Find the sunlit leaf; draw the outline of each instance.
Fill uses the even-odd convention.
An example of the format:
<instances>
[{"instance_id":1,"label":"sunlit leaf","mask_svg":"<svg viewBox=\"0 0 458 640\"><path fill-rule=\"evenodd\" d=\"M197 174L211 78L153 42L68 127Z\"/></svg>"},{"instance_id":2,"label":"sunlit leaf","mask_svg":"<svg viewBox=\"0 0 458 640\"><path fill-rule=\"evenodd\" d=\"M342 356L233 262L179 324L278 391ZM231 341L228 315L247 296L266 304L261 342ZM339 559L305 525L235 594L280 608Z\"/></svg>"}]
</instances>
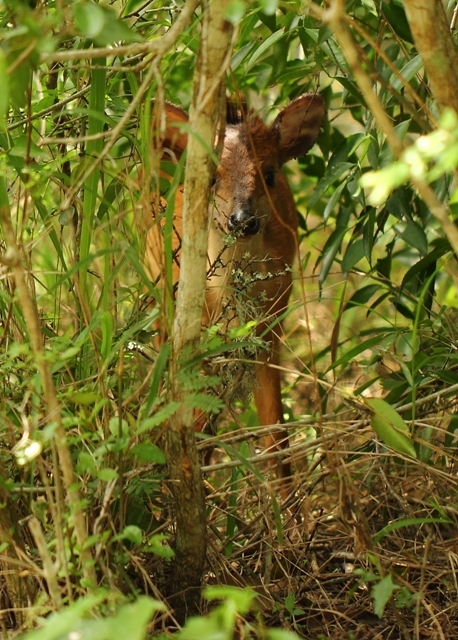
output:
<instances>
[{"instance_id":1,"label":"sunlit leaf","mask_svg":"<svg viewBox=\"0 0 458 640\"><path fill-rule=\"evenodd\" d=\"M408 427L402 418L394 408L382 399L376 398L364 398L364 402L374 413L371 423L373 429L383 442L400 453L404 453L413 458L417 458L415 448L410 436Z\"/></svg>"}]
</instances>

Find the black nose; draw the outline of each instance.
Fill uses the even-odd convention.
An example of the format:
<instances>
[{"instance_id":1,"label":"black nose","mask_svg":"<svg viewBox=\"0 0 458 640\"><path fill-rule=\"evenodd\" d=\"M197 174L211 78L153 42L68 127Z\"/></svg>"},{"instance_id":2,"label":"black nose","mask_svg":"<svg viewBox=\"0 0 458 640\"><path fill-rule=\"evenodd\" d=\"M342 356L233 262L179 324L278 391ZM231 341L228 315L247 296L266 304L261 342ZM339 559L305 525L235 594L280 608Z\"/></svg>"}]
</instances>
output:
<instances>
[{"instance_id":1,"label":"black nose","mask_svg":"<svg viewBox=\"0 0 458 640\"><path fill-rule=\"evenodd\" d=\"M228 231L232 234L240 236L248 236L257 234L260 229L260 223L258 218L256 217L251 209L245 209L239 208L230 216L227 223Z\"/></svg>"}]
</instances>

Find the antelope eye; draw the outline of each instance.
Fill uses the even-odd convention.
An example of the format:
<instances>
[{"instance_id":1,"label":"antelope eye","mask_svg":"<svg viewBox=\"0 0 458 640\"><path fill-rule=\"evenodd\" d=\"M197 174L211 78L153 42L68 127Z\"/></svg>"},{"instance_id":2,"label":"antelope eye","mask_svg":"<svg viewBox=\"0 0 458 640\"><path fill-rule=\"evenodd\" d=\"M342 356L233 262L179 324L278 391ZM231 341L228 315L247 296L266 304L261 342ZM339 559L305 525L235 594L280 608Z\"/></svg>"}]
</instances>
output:
<instances>
[{"instance_id":1,"label":"antelope eye","mask_svg":"<svg viewBox=\"0 0 458 640\"><path fill-rule=\"evenodd\" d=\"M272 187L275 186L275 174L274 170L269 170L264 173L264 178L265 182L268 187Z\"/></svg>"},{"instance_id":2,"label":"antelope eye","mask_svg":"<svg viewBox=\"0 0 458 640\"><path fill-rule=\"evenodd\" d=\"M216 174L214 174L211 180L210 185L211 188L214 188L217 182L217 178Z\"/></svg>"}]
</instances>

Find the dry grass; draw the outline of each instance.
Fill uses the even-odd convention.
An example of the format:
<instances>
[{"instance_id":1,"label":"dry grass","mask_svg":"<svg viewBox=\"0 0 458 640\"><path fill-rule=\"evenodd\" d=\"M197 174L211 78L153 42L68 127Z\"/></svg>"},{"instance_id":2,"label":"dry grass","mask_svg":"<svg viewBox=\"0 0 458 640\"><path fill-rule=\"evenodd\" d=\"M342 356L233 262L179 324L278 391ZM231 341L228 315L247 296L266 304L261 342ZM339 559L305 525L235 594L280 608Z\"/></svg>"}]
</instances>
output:
<instances>
[{"instance_id":1,"label":"dry grass","mask_svg":"<svg viewBox=\"0 0 458 640\"><path fill-rule=\"evenodd\" d=\"M341 422L337 417L324 417L318 430L321 436L301 444L301 468L307 458L307 468L296 473L290 498L286 504L274 504L280 493L274 483L261 485L250 473L231 491L231 479L209 494L209 581L255 587L259 595L259 604L268 625L291 629L304 638L455 638L458 607L456 508L456 451L437 451L427 464L402 458L372 441L372 431L359 416ZM377 582L368 583L358 571L376 573L380 578L390 575L397 587L381 618L375 615L371 589ZM235 530L229 541L224 534L229 514L235 521ZM285 609L285 599L292 595L296 614ZM381 536L380 532L391 523L403 525ZM209 484L214 476L209 468ZM231 495L237 504L231 504Z\"/></svg>"}]
</instances>

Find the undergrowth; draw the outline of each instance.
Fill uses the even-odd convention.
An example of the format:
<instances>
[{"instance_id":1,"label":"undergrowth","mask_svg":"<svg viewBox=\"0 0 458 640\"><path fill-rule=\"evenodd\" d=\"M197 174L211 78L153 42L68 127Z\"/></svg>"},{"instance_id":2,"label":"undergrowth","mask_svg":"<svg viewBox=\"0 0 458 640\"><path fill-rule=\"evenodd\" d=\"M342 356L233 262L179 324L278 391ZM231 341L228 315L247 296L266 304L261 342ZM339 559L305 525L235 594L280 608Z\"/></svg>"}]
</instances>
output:
<instances>
[{"instance_id":1,"label":"undergrowth","mask_svg":"<svg viewBox=\"0 0 458 640\"><path fill-rule=\"evenodd\" d=\"M0 77L9 99L0 97L0 203L2 234L0 241L0 621L4 637L20 635L28 640L130 637L227 638L457 638L457 396L456 257L442 228L410 182L412 167L421 167L428 184L456 217L456 121L450 113L437 122L424 104L431 101L418 54L398 20L402 6L393 0L379 9L350 3L349 14L374 35L384 21L383 46L374 49L365 30L352 33L367 67L378 83L380 101L414 156L398 161L374 121L332 32L294 5L272 13L266 2L252 3L230 19L241 23L227 86L234 92L242 86L257 108L266 110L315 87L313 73L321 77L320 91L328 103L328 121L314 153L287 170L300 212L300 250L293 297L284 321L283 371L285 415L291 446L283 452L295 470L289 497L284 501L268 460L258 441L276 426L260 428L247 391L254 356L267 346L255 334L256 317L249 315L226 336L222 322L203 333L199 357L183 363L181 374L190 386L193 408L207 411L218 431L199 435L208 522L206 586L201 615L180 628L164 598L175 536L174 514L162 437L176 406L170 399L170 342L158 340L158 317L169 330L173 316L173 293L163 295L144 269L145 217L151 211L151 190L170 188L158 175L158 160L151 151L155 104L163 98L189 106L201 15L197 9L167 52L151 57L135 46L161 39L182 12L182 3L124 3L6 2L0 6L1 28ZM93 58L93 49L122 41L133 48ZM403 70L403 83L391 66Z\"/></svg>"}]
</instances>

